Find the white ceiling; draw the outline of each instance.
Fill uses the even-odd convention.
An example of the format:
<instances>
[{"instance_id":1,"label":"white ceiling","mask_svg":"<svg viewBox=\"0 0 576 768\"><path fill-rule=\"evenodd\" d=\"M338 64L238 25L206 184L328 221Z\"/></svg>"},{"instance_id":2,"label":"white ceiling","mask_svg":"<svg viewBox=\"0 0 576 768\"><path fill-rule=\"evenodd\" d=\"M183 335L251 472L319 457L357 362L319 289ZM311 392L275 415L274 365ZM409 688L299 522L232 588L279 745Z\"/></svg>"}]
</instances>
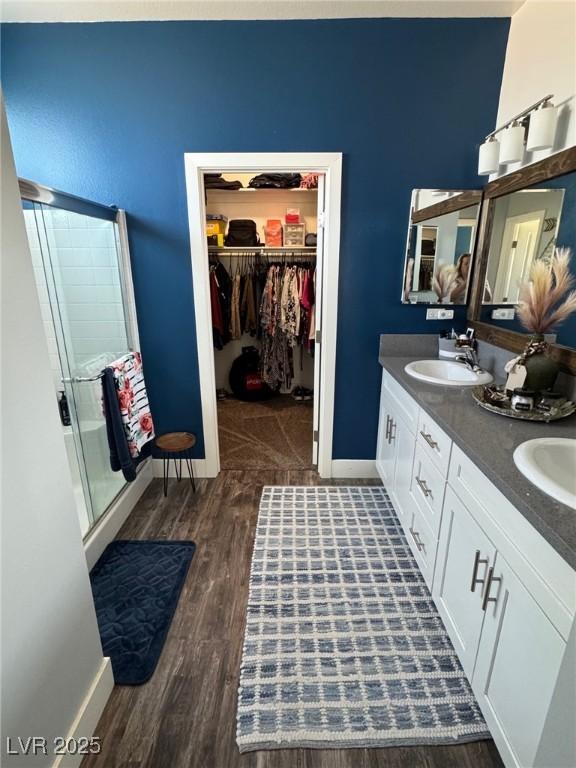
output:
<instances>
[{"instance_id":1,"label":"white ceiling","mask_svg":"<svg viewBox=\"0 0 576 768\"><path fill-rule=\"evenodd\" d=\"M231 0L0 0L0 18L6 22L108 21L161 20L286 19L400 17L510 17L524 4L525 0L243 0L239 2Z\"/></svg>"}]
</instances>

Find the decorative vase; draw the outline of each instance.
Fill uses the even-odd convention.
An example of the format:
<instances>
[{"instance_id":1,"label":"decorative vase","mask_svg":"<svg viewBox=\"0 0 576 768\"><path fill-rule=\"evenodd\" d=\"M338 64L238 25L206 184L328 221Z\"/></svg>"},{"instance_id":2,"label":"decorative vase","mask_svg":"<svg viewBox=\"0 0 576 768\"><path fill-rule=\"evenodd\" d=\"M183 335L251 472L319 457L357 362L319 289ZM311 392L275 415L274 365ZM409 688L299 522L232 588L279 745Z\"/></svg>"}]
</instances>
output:
<instances>
[{"instance_id":1,"label":"decorative vase","mask_svg":"<svg viewBox=\"0 0 576 768\"><path fill-rule=\"evenodd\" d=\"M553 389L559 370L559 364L548 356L548 344L544 339L543 334L534 334L530 339L524 350L522 355L527 372L527 376L524 384L524 388L531 391L540 392Z\"/></svg>"}]
</instances>

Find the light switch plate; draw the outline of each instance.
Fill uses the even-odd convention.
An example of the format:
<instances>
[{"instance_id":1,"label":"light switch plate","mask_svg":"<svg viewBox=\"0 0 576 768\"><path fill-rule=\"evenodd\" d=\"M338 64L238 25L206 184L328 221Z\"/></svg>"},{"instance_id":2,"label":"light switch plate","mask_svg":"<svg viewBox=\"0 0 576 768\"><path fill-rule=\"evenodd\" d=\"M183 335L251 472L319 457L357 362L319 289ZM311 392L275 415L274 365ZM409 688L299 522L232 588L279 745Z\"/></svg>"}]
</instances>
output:
<instances>
[{"instance_id":1,"label":"light switch plate","mask_svg":"<svg viewBox=\"0 0 576 768\"><path fill-rule=\"evenodd\" d=\"M515 316L515 307L511 307L509 308L499 308L493 309L491 314L491 318L497 320L513 320Z\"/></svg>"},{"instance_id":2,"label":"light switch plate","mask_svg":"<svg viewBox=\"0 0 576 768\"><path fill-rule=\"evenodd\" d=\"M454 309L434 308L428 308L426 312L426 320L440 320L453 319L454 315Z\"/></svg>"}]
</instances>

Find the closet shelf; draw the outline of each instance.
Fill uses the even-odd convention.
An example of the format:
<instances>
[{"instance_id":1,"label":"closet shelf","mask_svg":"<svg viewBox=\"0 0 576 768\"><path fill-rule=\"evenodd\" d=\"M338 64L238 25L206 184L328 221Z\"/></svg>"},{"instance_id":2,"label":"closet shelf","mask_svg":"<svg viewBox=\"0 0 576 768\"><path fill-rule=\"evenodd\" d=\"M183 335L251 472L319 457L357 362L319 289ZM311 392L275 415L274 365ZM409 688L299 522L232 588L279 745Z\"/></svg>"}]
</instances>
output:
<instances>
[{"instance_id":1,"label":"closet shelf","mask_svg":"<svg viewBox=\"0 0 576 768\"><path fill-rule=\"evenodd\" d=\"M237 189L226 189L213 187L206 189L206 192L210 194L214 193L219 194L231 194L236 195L239 193L249 193L253 194L258 193L288 193L293 194L298 193L309 194L318 192L318 188L256 188L244 187Z\"/></svg>"},{"instance_id":2,"label":"closet shelf","mask_svg":"<svg viewBox=\"0 0 576 768\"><path fill-rule=\"evenodd\" d=\"M258 252L269 253L273 252L286 253L298 252L307 253L311 253L317 250L316 246L289 246L275 247L258 245L260 246L246 247L232 247L208 246L209 253L220 253L231 254L235 252L246 253L253 253Z\"/></svg>"}]
</instances>

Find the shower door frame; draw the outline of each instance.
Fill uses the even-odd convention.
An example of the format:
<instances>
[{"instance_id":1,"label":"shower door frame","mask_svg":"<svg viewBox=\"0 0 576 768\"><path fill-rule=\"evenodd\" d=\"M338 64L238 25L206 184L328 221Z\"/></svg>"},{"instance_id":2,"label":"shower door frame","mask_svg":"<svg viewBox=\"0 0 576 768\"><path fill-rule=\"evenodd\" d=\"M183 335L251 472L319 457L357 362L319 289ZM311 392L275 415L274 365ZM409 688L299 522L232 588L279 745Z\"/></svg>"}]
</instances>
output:
<instances>
[{"instance_id":1,"label":"shower door frame","mask_svg":"<svg viewBox=\"0 0 576 768\"><path fill-rule=\"evenodd\" d=\"M140 351L140 346L132 274L126 216L125 210L112 206L108 206L45 186L27 179L18 178L21 199L31 203L36 203L54 208L110 221L116 225L114 232L118 261L119 279L125 318L126 336L129 348ZM85 542L91 538L130 484L125 483L99 516L95 517L92 507L92 497L87 484L87 478L82 474L87 472L81 433L79 427L74 406L72 415L72 424L75 441L81 452L81 482L84 493L90 505L90 526L83 538ZM57 327L57 322L53 317L59 356L63 367L62 354L67 358L66 346L61 339L62 329ZM48 288L50 297L52 291Z\"/></svg>"}]
</instances>

